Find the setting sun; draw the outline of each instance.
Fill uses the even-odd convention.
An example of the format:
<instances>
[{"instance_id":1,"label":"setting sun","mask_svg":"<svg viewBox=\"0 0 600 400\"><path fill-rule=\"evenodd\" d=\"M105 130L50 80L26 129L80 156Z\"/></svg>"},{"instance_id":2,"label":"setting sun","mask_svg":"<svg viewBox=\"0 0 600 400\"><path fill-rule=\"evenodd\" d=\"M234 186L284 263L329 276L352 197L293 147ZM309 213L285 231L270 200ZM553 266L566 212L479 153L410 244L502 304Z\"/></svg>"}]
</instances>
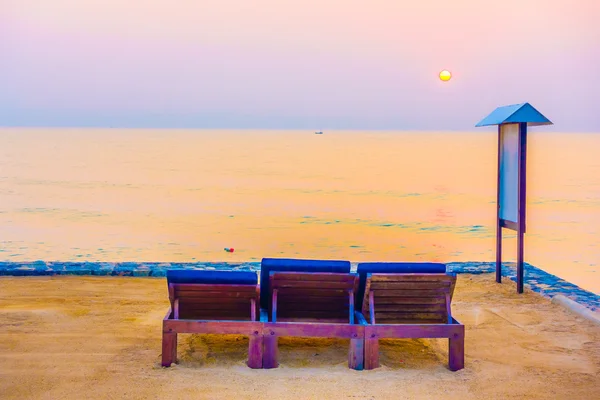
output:
<instances>
[{"instance_id":1,"label":"setting sun","mask_svg":"<svg viewBox=\"0 0 600 400\"><path fill-rule=\"evenodd\" d=\"M442 70L439 75L440 80L444 81L448 81L451 79L452 75L449 70Z\"/></svg>"}]
</instances>

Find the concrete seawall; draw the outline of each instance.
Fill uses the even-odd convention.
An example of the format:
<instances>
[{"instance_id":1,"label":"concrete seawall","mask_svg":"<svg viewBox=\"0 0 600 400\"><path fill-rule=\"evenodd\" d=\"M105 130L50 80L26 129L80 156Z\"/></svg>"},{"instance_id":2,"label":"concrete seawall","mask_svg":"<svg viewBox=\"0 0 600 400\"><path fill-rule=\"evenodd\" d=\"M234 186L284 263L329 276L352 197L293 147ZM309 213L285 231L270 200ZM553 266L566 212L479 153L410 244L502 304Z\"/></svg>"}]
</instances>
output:
<instances>
[{"instance_id":1,"label":"concrete seawall","mask_svg":"<svg viewBox=\"0 0 600 400\"><path fill-rule=\"evenodd\" d=\"M564 307L574 313L600 326L600 312L595 312L581 304L561 294L552 297L552 303L558 304Z\"/></svg>"}]
</instances>

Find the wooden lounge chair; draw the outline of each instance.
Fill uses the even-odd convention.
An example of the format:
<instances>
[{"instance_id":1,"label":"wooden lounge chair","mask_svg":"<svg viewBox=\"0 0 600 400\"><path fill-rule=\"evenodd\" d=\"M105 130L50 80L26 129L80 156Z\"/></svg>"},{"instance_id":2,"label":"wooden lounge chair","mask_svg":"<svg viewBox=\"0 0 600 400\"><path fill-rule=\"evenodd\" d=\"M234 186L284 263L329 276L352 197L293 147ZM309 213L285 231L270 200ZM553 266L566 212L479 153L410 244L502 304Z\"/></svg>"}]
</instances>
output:
<instances>
[{"instance_id":1,"label":"wooden lounge chair","mask_svg":"<svg viewBox=\"0 0 600 400\"><path fill-rule=\"evenodd\" d=\"M451 316L451 302L456 281L456 274L445 274L445 264L426 263L420 265L413 263L364 263L358 265L358 273L364 280L362 306L362 314L358 317L361 323L365 325L364 360L364 369L373 369L379 367L379 338L449 338L449 369L455 371L464 368L464 326Z\"/></svg>"},{"instance_id":2,"label":"wooden lounge chair","mask_svg":"<svg viewBox=\"0 0 600 400\"><path fill-rule=\"evenodd\" d=\"M256 272L232 271L170 270L166 270L169 293L170 309L163 321L162 366L168 367L177 360L177 333L198 333L241 334L250 336L248 366L252 368L262 368L262 325L257 319L259 308L258 304L259 296Z\"/></svg>"},{"instance_id":3,"label":"wooden lounge chair","mask_svg":"<svg viewBox=\"0 0 600 400\"><path fill-rule=\"evenodd\" d=\"M364 326L355 323L354 298L358 283L358 275L350 273L350 263L345 261L298 260L287 259L263 259L261 270L261 301L266 300L264 304L265 308L261 309L261 319L264 323L264 345L263 368L276 368L278 364L278 349L277 338L281 336L343 338L350 339L348 364L350 368L359 370L363 369L363 334Z\"/></svg>"}]
</instances>

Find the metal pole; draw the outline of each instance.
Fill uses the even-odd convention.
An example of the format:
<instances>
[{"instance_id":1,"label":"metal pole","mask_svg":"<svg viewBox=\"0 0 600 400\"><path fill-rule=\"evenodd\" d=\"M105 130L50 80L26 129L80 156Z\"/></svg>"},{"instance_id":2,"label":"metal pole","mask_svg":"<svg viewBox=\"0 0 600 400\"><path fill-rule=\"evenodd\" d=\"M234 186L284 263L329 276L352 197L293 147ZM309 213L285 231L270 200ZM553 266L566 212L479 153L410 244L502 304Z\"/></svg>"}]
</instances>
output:
<instances>
[{"instance_id":1,"label":"metal pole","mask_svg":"<svg viewBox=\"0 0 600 400\"><path fill-rule=\"evenodd\" d=\"M518 244L517 267L517 293L523 293L523 274L524 268L523 270L524 247L524 234L523 230L519 227L518 234Z\"/></svg>"},{"instance_id":2,"label":"metal pole","mask_svg":"<svg viewBox=\"0 0 600 400\"><path fill-rule=\"evenodd\" d=\"M517 293L523 293L524 279L524 235L526 228L525 220L526 214L526 165L527 143L527 123L519 123L519 173L518 178L519 182L518 191L519 202L518 209L518 235L517 270Z\"/></svg>"},{"instance_id":3,"label":"metal pole","mask_svg":"<svg viewBox=\"0 0 600 400\"><path fill-rule=\"evenodd\" d=\"M502 138L501 131L501 125L498 125L498 153L497 190L496 227L496 282L501 284L501 276L502 254L502 228L500 222L500 181L501 177L500 173L501 163Z\"/></svg>"}]
</instances>

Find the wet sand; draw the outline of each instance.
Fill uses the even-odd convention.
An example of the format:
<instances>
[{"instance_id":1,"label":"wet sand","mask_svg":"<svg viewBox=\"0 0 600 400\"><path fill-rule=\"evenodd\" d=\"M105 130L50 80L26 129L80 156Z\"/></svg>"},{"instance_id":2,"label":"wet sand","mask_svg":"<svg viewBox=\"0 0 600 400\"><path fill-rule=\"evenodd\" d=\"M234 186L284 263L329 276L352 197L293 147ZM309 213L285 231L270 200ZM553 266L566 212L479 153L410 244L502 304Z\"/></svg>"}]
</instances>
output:
<instances>
[{"instance_id":1,"label":"wet sand","mask_svg":"<svg viewBox=\"0 0 600 400\"><path fill-rule=\"evenodd\" d=\"M351 371L346 366L347 342L343 340L315 339L280 339L280 368L271 370L251 370L245 366L247 339L241 336L180 335L178 351L179 364L169 369L160 367L161 339L161 320L169 307L165 279L109 277L0 277L0 394L1 399L184 399L462 399L595 399L600 391L600 328L534 293L516 294L513 281L498 286L490 274L482 275L459 275L453 306L454 317L466 325L466 369L456 372L447 370L447 342L443 340L385 340L381 347L381 368L371 371Z\"/></svg>"}]
</instances>

